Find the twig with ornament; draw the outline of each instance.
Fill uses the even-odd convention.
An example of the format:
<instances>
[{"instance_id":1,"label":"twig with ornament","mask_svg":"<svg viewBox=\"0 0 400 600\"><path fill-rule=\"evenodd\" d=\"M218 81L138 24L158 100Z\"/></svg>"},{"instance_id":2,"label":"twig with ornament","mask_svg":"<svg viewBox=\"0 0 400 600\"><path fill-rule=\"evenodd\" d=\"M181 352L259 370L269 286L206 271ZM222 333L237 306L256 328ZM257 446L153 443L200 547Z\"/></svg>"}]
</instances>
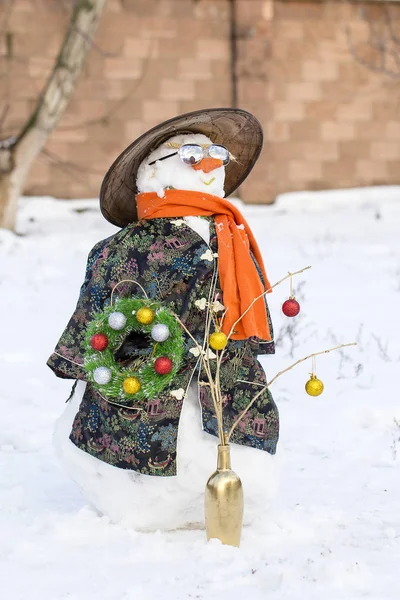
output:
<instances>
[{"instance_id":1,"label":"twig with ornament","mask_svg":"<svg viewBox=\"0 0 400 600\"><path fill-rule=\"evenodd\" d=\"M209 348L205 351L175 313L174 317L194 343L199 355L209 383L204 383L210 390L218 425L218 434L221 444L226 445L229 441L233 432L243 418L259 397L282 375L304 361L312 359L312 371L309 379L305 385L306 392L311 396L318 396L323 392L324 384L316 377L316 356L329 353L342 348L357 345L356 342L347 343L310 354L296 361L288 367L278 373L264 386L258 384L261 388L238 417L228 432L224 431L223 422L223 403L220 382L220 371L223 358L228 342L234 333L235 327L257 301L286 280L290 278L290 291L289 298L282 304L282 311L287 317L292 318L298 315L300 311L300 306L293 293L293 285L292 280L294 276L298 275L311 268L311 266L307 266L299 270L289 273L253 300L243 313L232 326L230 331L227 335L221 331L226 311L218 321L216 314L223 306L214 307L215 303L206 303L204 307L208 312L206 322L205 337L208 341ZM213 376L209 361L216 358L216 365L215 376ZM211 323L214 323L215 331L210 333ZM211 349L216 351L216 355L212 354Z\"/></svg>"},{"instance_id":2,"label":"twig with ornament","mask_svg":"<svg viewBox=\"0 0 400 600\"><path fill-rule=\"evenodd\" d=\"M321 394L324 388L323 382L316 378L315 369L315 357L319 355L326 354L344 347L355 346L357 342L352 342L350 343L345 343L332 348L313 353L296 361L288 367L277 373L254 397L248 405L242 412L232 426L227 436L228 442L234 430L249 410L260 396L282 375L292 369L299 364L309 359L313 359L313 366L310 380L306 384L305 388L307 393L312 396L317 396Z\"/></svg>"}]
</instances>

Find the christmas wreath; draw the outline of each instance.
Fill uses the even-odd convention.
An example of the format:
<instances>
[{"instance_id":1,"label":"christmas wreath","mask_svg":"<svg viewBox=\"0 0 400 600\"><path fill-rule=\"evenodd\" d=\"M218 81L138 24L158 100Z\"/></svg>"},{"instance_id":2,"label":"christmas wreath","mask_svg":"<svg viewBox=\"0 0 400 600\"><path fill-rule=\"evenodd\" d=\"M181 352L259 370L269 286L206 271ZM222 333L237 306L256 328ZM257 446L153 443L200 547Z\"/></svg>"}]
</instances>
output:
<instances>
[{"instance_id":1,"label":"christmas wreath","mask_svg":"<svg viewBox=\"0 0 400 600\"><path fill-rule=\"evenodd\" d=\"M120 298L114 304L97 313L86 330L85 343L84 368L90 381L103 397L129 406L133 400L135 404L152 399L170 384L181 365L184 346L182 330L174 317L168 309L158 302L140 298Z\"/></svg>"}]
</instances>

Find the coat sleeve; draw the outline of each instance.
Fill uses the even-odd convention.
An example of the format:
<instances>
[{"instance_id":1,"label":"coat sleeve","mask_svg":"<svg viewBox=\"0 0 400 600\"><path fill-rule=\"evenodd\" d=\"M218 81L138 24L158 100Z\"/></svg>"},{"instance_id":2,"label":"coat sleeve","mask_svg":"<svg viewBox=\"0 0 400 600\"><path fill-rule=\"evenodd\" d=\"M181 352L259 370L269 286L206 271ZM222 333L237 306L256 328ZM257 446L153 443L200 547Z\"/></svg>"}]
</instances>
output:
<instances>
[{"instance_id":1,"label":"coat sleeve","mask_svg":"<svg viewBox=\"0 0 400 600\"><path fill-rule=\"evenodd\" d=\"M85 380L85 372L83 368L83 361L84 349L83 345L86 327L90 316L90 306L87 301L87 290L92 274L92 266L100 252L102 243L100 241L90 252L88 256L84 281L81 287L79 297L76 308L68 323L47 363L57 377L71 379L78 379Z\"/></svg>"}]
</instances>

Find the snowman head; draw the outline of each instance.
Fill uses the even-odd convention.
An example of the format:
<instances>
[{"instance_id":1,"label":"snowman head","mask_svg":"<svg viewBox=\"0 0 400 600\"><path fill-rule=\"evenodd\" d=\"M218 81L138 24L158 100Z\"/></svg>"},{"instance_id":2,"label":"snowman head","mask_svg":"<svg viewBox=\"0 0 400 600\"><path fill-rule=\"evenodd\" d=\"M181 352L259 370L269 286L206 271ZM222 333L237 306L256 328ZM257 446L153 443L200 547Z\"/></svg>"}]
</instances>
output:
<instances>
[{"instance_id":1,"label":"snowman head","mask_svg":"<svg viewBox=\"0 0 400 600\"><path fill-rule=\"evenodd\" d=\"M229 152L222 146L214 145L211 139L204 135L194 133L176 135L168 139L152 152L141 162L137 174L136 184L139 192L156 192L159 197L163 197L166 189L174 189L203 192L224 198L225 166L231 158Z\"/></svg>"},{"instance_id":2,"label":"snowman head","mask_svg":"<svg viewBox=\"0 0 400 600\"><path fill-rule=\"evenodd\" d=\"M136 197L139 192L155 192L162 198L165 194L165 190L169 188L198 191L222 197L230 196L245 180L256 163L262 147L263 135L261 124L250 112L237 108L207 108L180 115L163 122L144 133L127 147L115 160L107 172L102 183L100 193L100 208L105 218L116 226L123 227L138 220ZM171 147L174 143L179 145L190 143L204 145L204 158L213 157L213 151L210 146L225 146L229 151L230 162L225 167L219 165L210 171L198 162L197 170L190 164L182 164L178 148Z\"/></svg>"}]
</instances>

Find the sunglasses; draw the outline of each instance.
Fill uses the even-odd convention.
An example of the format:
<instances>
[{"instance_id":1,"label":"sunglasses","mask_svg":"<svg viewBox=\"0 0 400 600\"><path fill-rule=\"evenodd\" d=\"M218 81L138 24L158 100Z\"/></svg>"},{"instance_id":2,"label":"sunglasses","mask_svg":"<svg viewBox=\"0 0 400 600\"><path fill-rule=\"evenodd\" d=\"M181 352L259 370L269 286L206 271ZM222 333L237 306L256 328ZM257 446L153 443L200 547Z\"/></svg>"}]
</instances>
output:
<instances>
[{"instance_id":1,"label":"sunglasses","mask_svg":"<svg viewBox=\"0 0 400 600\"><path fill-rule=\"evenodd\" d=\"M230 161L230 152L223 146L214 144L207 147L203 147L197 144L185 144L180 147L178 151L150 162L149 165L152 165L159 161L162 161L173 156L178 155L183 163L191 166L199 164L204 157L208 157L221 160L225 167Z\"/></svg>"}]
</instances>

